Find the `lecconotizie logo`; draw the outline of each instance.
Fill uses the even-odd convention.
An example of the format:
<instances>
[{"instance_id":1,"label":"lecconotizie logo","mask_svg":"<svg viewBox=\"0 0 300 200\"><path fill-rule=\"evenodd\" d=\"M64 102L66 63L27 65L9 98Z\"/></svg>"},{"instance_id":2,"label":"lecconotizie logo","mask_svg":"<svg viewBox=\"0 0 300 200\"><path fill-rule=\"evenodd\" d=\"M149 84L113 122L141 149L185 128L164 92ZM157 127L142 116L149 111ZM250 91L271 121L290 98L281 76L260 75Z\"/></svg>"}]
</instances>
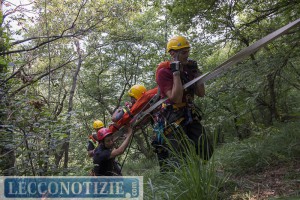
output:
<instances>
[{"instance_id":1,"label":"lecconotizie logo","mask_svg":"<svg viewBox=\"0 0 300 200\"><path fill-rule=\"evenodd\" d=\"M126 199L143 199L143 177L72 177L67 177L1 177L0 185L1 195L1 199L8 199L15 198L13 199L35 198L39 199L43 197L52 198L81 198L85 199L89 198Z\"/></svg>"}]
</instances>

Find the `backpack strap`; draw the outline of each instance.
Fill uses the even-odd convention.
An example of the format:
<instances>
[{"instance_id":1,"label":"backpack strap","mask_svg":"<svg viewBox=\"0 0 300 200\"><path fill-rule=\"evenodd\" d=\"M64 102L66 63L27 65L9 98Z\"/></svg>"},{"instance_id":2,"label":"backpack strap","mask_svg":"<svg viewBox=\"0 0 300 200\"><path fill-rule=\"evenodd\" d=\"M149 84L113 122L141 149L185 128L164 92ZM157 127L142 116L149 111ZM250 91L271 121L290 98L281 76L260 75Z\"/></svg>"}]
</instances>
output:
<instances>
[{"instance_id":1,"label":"backpack strap","mask_svg":"<svg viewBox=\"0 0 300 200\"><path fill-rule=\"evenodd\" d=\"M157 87L158 89L156 94L151 98L149 102L150 106L151 106L155 103L160 99L161 90L160 89L158 85Z\"/></svg>"},{"instance_id":2,"label":"backpack strap","mask_svg":"<svg viewBox=\"0 0 300 200\"><path fill-rule=\"evenodd\" d=\"M98 146L97 140L93 137L93 134L89 136L89 140L93 145L95 148Z\"/></svg>"}]
</instances>

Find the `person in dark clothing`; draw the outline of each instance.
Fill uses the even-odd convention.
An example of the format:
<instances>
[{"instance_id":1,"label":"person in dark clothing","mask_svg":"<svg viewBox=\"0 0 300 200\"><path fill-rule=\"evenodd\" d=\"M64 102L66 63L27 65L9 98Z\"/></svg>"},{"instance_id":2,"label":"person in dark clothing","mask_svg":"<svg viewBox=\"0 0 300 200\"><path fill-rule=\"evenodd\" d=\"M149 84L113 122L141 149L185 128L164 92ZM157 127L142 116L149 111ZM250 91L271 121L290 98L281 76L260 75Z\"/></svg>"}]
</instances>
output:
<instances>
[{"instance_id":1,"label":"person in dark clothing","mask_svg":"<svg viewBox=\"0 0 300 200\"><path fill-rule=\"evenodd\" d=\"M99 120L95 120L93 123L93 128L95 131L95 133L92 133L89 137L87 151L88 151L88 155L89 157L93 157L94 151L98 145L98 142L97 133L100 129L104 127L104 123L103 122Z\"/></svg>"},{"instance_id":2,"label":"person in dark clothing","mask_svg":"<svg viewBox=\"0 0 300 200\"><path fill-rule=\"evenodd\" d=\"M189 59L190 43L182 36L175 36L170 39L167 45L167 50L172 58L170 61L166 61L159 64L156 73L156 81L161 91L161 98L168 98L166 102L162 107L161 115L163 119L164 127L163 133L169 140L171 147L178 152L181 152L184 148L179 140L184 136L188 136L188 139L192 141L198 154L204 159L207 160L212 156L213 151L213 147L206 134L201 122L201 118L199 110L194 103L194 96L204 97L205 93L205 88L203 83L197 82L191 86L185 89L182 88L184 84L201 75L201 74L196 61ZM164 144L162 145L168 147L160 149L161 154L158 153L159 161L161 163L170 157L170 152L165 149L170 149L170 146Z\"/></svg>"},{"instance_id":3,"label":"person in dark clothing","mask_svg":"<svg viewBox=\"0 0 300 200\"><path fill-rule=\"evenodd\" d=\"M94 172L96 176L121 176L121 170L115 160L116 157L124 153L132 137L132 128L128 127L127 129L127 133L126 138L123 142L118 148L114 148L114 142L111 130L107 128L103 128L99 130L97 136L98 136L99 146L95 149L94 153L93 160L95 166L94 168Z\"/></svg>"},{"instance_id":4,"label":"person in dark clothing","mask_svg":"<svg viewBox=\"0 0 300 200\"><path fill-rule=\"evenodd\" d=\"M88 155L89 157L93 157L94 151L98 145L97 133L91 133L93 134L89 135L88 145L87 147Z\"/></svg>"}]
</instances>

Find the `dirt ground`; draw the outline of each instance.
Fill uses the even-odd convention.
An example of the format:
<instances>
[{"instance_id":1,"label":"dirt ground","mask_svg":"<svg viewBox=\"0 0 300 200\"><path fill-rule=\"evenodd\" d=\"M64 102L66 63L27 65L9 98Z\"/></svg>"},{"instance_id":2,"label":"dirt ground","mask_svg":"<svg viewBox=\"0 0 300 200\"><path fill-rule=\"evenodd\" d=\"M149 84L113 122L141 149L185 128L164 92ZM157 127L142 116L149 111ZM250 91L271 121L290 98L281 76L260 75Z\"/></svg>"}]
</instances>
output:
<instances>
[{"instance_id":1,"label":"dirt ground","mask_svg":"<svg viewBox=\"0 0 300 200\"><path fill-rule=\"evenodd\" d=\"M300 161L296 161L292 163L280 164L276 166L271 166L261 172L256 173L246 174L242 176L230 177L230 179L236 183L233 194L230 195L230 199L237 200L256 200L279 199L288 199L293 200L300 199Z\"/></svg>"}]
</instances>

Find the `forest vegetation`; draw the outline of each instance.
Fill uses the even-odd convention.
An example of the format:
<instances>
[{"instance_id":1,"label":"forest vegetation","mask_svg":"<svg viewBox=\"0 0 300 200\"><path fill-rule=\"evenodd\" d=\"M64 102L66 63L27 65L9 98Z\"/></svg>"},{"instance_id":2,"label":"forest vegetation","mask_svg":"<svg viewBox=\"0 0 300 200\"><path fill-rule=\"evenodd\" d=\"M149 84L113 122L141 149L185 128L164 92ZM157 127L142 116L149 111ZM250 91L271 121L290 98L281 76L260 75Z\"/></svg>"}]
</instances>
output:
<instances>
[{"instance_id":1,"label":"forest vegetation","mask_svg":"<svg viewBox=\"0 0 300 200\"><path fill-rule=\"evenodd\" d=\"M242 0L213 1L209 0L38 0L17 1L8 0L0 0L0 171L2 176L87 176L93 165L91 159L87 157L87 146L88 136L93 132L92 124L95 119L100 119L108 126L111 122L111 114L128 100L127 91L133 84L144 84L148 90L156 87L155 72L158 63L170 58L166 52L166 43L173 35L183 35L189 40L192 47L190 57L197 61L203 72L211 71L236 53L276 30L300 18L300 2L295 0L250 1ZM133 141L128 151L119 159L120 164L124 162L123 174L129 176L143 176L144 184L144 199L300 199L300 30L300 26L297 26L232 67L223 75L206 83L206 94L204 98L197 98L196 103L202 110L202 123L215 142L215 154L209 162L204 162L191 152L189 156L189 162L182 161L182 167L174 172L165 174L160 173L156 156L151 145L151 139L153 132L151 125L145 126L135 132Z\"/></svg>"}]
</instances>

